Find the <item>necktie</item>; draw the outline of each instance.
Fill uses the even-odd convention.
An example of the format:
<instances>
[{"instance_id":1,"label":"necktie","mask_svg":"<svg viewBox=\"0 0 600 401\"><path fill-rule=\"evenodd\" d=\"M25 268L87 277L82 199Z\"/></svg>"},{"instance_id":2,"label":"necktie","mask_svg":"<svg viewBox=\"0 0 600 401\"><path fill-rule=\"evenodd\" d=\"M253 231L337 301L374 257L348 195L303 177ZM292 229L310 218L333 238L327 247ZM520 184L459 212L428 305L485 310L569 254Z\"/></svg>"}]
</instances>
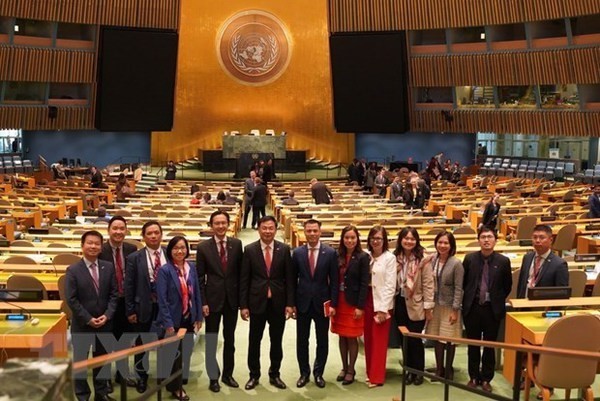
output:
<instances>
[{"instance_id":1,"label":"necktie","mask_svg":"<svg viewBox=\"0 0 600 401\"><path fill-rule=\"evenodd\" d=\"M119 294L123 294L123 277L124 279L123 270L122 259L121 254L121 250L118 246L115 250L115 261L117 285Z\"/></svg>"},{"instance_id":2,"label":"necktie","mask_svg":"<svg viewBox=\"0 0 600 401\"><path fill-rule=\"evenodd\" d=\"M155 254L154 267L153 278L154 282L156 282L158 275L158 271L159 271L161 264L160 253L158 250L153 253Z\"/></svg>"},{"instance_id":3,"label":"necktie","mask_svg":"<svg viewBox=\"0 0 600 401\"><path fill-rule=\"evenodd\" d=\"M479 302L482 306L486 301L486 296L488 292L489 271L489 267L488 260L484 258L484 262L482 272L480 287L479 300Z\"/></svg>"},{"instance_id":4,"label":"necktie","mask_svg":"<svg viewBox=\"0 0 600 401\"><path fill-rule=\"evenodd\" d=\"M270 276L270 272L272 260L271 256L270 247L271 246L266 246L264 256L267 273L267 276ZM269 283L268 288L268 298L271 298L272 295L270 285Z\"/></svg>"},{"instance_id":5,"label":"necktie","mask_svg":"<svg viewBox=\"0 0 600 401\"><path fill-rule=\"evenodd\" d=\"M99 294L99 277L98 272L96 267L97 267L96 263L92 263L89 267L91 272L91 274L93 281L96 293Z\"/></svg>"},{"instance_id":6,"label":"necktie","mask_svg":"<svg viewBox=\"0 0 600 401\"><path fill-rule=\"evenodd\" d=\"M314 277L315 267L316 269L315 262L315 254L316 248L310 248L309 255L309 264L311 277Z\"/></svg>"},{"instance_id":7,"label":"necktie","mask_svg":"<svg viewBox=\"0 0 600 401\"><path fill-rule=\"evenodd\" d=\"M183 271L178 269L178 273L180 282L180 286L182 297L182 311L184 318L187 314L189 309L189 293L187 284L185 276Z\"/></svg>"},{"instance_id":8,"label":"necktie","mask_svg":"<svg viewBox=\"0 0 600 401\"><path fill-rule=\"evenodd\" d=\"M529 289L535 287L536 280L538 276L541 267L541 263L543 258L538 255L535 257L535 261L533 269L533 273L530 279L529 285Z\"/></svg>"},{"instance_id":9,"label":"necktie","mask_svg":"<svg viewBox=\"0 0 600 401\"><path fill-rule=\"evenodd\" d=\"M221 240L220 243L220 259L223 271L225 272L227 269L227 256L225 246L225 241Z\"/></svg>"}]
</instances>

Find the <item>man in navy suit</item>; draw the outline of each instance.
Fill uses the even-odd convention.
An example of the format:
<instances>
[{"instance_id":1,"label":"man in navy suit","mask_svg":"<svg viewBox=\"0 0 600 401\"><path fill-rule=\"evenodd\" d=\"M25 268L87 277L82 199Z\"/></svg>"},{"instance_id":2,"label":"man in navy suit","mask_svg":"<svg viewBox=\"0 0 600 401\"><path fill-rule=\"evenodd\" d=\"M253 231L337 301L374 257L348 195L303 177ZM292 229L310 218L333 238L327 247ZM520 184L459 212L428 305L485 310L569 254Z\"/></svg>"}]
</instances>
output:
<instances>
[{"instance_id":1,"label":"man in navy suit","mask_svg":"<svg viewBox=\"0 0 600 401\"><path fill-rule=\"evenodd\" d=\"M125 303L128 322L133 326L133 331L142 335L151 331L152 325L158 314L158 307L156 293L156 280L160 267L166 263L166 250L161 246L162 236L162 228L157 221L148 221L142 227L142 236L146 246L128 256L126 264L125 286ZM147 390L148 370L148 358L147 353L140 353L135 355L135 369L138 376L138 380L136 388L139 393L143 393ZM139 336L136 341L136 345L142 345L142 340Z\"/></svg>"},{"instance_id":2,"label":"man in navy suit","mask_svg":"<svg viewBox=\"0 0 600 401\"><path fill-rule=\"evenodd\" d=\"M99 338L100 333L112 333L112 321L116 307L118 294L114 268L112 264L98 259L103 241L102 235L96 231L87 231L82 236L81 241L83 257L80 261L68 267L66 273L66 301L72 312L71 328L73 349L73 361L80 361L88 359L90 346L93 346L93 357L101 356L106 354L105 346ZM101 368L94 368L93 373L95 401L107 401L114 400L108 394L107 378L111 375L101 379L99 375ZM87 401L91 394L90 388L87 382L87 372L75 375L74 383L76 398L81 401Z\"/></svg>"},{"instance_id":3,"label":"man in navy suit","mask_svg":"<svg viewBox=\"0 0 600 401\"><path fill-rule=\"evenodd\" d=\"M568 266L566 261L558 256L552 253L551 248L553 241L553 236L552 229L547 225L540 224L535 226L532 237L535 252L529 252L523 258L519 276L517 291L517 298L525 298L527 295L527 289L535 287L544 287L569 286Z\"/></svg>"},{"instance_id":4,"label":"man in navy suit","mask_svg":"<svg viewBox=\"0 0 600 401\"><path fill-rule=\"evenodd\" d=\"M239 277L242 260L242 244L240 240L226 235L230 224L230 218L228 212L217 210L211 214L209 221L210 226L214 233L213 237L198 244L196 256L196 268L197 268L206 327L205 363L210 382L209 389L214 392L220 392L219 378L220 371L216 356L219 326L222 317L224 342L223 353L223 372L221 376L222 383L234 388L240 387L233 377L235 346L235 331L237 322L239 303Z\"/></svg>"},{"instance_id":5,"label":"man in navy suit","mask_svg":"<svg viewBox=\"0 0 600 401\"><path fill-rule=\"evenodd\" d=\"M274 240L278 224L273 216L264 216L258 222L258 229L260 240L245 246L240 277L240 313L243 320L250 320L250 325L248 347L248 365L250 372L250 378L245 386L245 390L250 390L258 386L261 373L260 356L260 346L266 323L269 322L270 350L271 364L269 370L270 384L280 389L285 389L287 385L280 379L280 369L283 356L282 341L286 319L293 316L295 299L295 280L291 257L291 252L289 246L281 242Z\"/></svg>"},{"instance_id":6,"label":"man in navy suit","mask_svg":"<svg viewBox=\"0 0 600 401\"><path fill-rule=\"evenodd\" d=\"M115 269L115 274L117 282L118 296L117 305L114 318L113 327L113 334L118 342L125 332L132 332L131 327L127 319L125 308L124 287L125 263L127 256L138 250L135 246L124 241L127 230L126 219L121 216L113 216L108 223L108 232L109 238L102 246L101 252L98 258L105 261L112 263ZM123 360L116 363L118 368L116 373L115 382L120 383L122 379L121 372L126 372L128 368L127 361ZM127 386L134 387L137 385L133 379L125 378ZM123 346L113 351L119 351L128 344L118 344ZM108 386L112 391L112 384L109 380Z\"/></svg>"},{"instance_id":7,"label":"man in navy suit","mask_svg":"<svg viewBox=\"0 0 600 401\"><path fill-rule=\"evenodd\" d=\"M321 230L321 221L310 219L304 222L304 229L307 245L296 248L293 253L292 260L297 279L296 295L297 323L296 350L300 373L300 377L296 384L298 388L303 387L308 383L310 376L309 351L310 323L314 321L317 345L313 373L316 385L320 388L326 387L323 374L328 355L328 343L329 317L334 315L337 302L339 289L338 270L338 260L336 252L333 248L320 242ZM327 300L331 303L329 309L325 311L324 304Z\"/></svg>"}]
</instances>

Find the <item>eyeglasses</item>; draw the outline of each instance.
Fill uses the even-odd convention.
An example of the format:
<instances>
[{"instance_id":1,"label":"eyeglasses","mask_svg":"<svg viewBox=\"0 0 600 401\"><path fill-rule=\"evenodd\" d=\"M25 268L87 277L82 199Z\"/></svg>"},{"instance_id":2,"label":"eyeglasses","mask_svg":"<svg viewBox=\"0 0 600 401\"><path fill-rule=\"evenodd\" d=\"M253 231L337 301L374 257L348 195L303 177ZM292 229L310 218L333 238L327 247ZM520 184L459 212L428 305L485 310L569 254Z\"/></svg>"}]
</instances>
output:
<instances>
[{"instance_id":1,"label":"eyeglasses","mask_svg":"<svg viewBox=\"0 0 600 401\"><path fill-rule=\"evenodd\" d=\"M381 241L383 241L383 238L381 237L371 237L370 240L374 242Z\"/></svg>"},{"instance_id":2,"label":"eyeglasses","mask_svg":"<svg viewBox=\"0 0 600 401\"><path fill-rule=\"evenodd\" d=\"M173 247L172 250L176 252L182 251L185 252L187 251L187 247L183 246L184 247Z\"/></svg>"}]
</instances>

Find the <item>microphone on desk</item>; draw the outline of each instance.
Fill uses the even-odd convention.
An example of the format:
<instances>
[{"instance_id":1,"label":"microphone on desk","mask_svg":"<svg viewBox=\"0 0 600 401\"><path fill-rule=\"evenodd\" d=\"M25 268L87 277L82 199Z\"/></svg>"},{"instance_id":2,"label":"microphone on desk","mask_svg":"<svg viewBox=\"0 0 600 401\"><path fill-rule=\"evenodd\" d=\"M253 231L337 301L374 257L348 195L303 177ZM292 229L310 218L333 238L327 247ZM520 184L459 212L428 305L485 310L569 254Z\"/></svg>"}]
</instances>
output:
<instances>
[{"instance_id":1,"label":"microphone on desk","mask_svg":"<svg viewBox=\"0 0 600 401\"><path fill-rule=\"evenodd\" d=\"M18 296L12 292L8 291L3 293L0 297L0 301L5 303L24 312L25 313L15 314L10 313L6 315L6 320L11 321L18 321L31 320L32 316L31 312L27 309L19 305L17 305L5 299L5 297L11 297L11 301L13 298L18 299Z\"/></svg>"}]
</instances>

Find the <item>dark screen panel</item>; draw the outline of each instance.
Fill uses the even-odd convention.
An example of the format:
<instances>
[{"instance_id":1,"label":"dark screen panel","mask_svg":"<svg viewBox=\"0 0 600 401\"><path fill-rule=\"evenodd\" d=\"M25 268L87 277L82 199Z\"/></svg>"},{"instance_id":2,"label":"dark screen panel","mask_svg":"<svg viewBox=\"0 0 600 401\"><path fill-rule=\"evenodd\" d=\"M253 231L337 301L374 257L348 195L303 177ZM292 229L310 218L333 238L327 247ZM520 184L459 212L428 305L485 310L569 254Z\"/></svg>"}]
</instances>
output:
<instances>
[{"instance_id":1,"label":"dark screen panel","mask_svg":"<svg viewBox=\"0 0 600 401\"><path fill-rule=\"evenodd\" d=\"M174 96L177 58L178 34L174 31L102 27L100 39L96 117L96 128L103 131L168 131L172 129L173 123Z\"/></svg>"},{"instance_id":2,"label":"dark screen panel","mask_svg":"<svg viewBox=\"0 0 600 401\"><path fill-rule=\"evenodd\" d=\"M332 71L335 128L339 132L362 132L399 133L407 131L409 127L407 89L408 83L405 32L385 33L335 34L330 36L330 52Z\"/></svg>"}]
</instances>

